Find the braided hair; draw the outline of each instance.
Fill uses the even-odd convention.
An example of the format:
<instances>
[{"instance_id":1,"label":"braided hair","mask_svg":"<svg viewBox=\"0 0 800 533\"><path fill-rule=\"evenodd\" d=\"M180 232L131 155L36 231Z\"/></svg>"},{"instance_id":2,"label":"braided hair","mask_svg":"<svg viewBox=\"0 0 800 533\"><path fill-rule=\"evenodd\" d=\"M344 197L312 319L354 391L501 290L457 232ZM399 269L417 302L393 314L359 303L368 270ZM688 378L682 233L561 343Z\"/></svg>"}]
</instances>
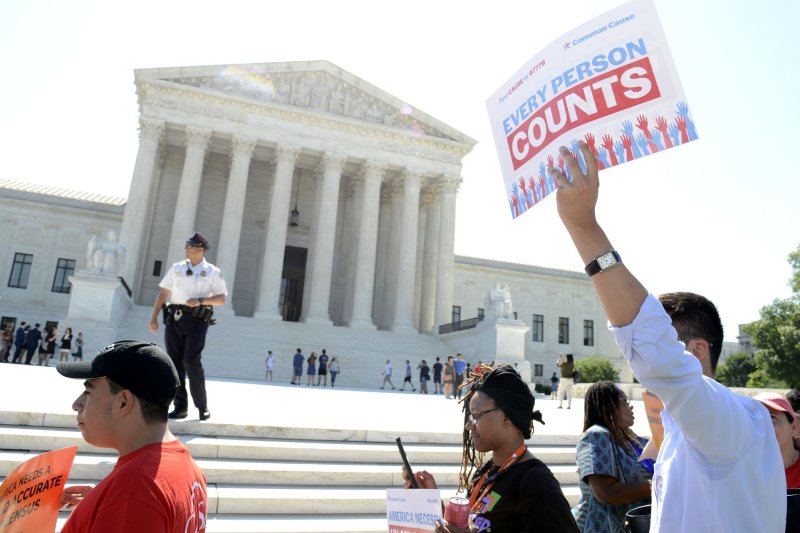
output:
<instances>
[{"instance_id":1,"label":"braided hair","mask_svg":"<svg viewBox=\"0 0 800 533\"><path fill-rule=\"evenodd\" d=\"M467 390L462 400L463 404L464 420L462 439L463 448L458 490L472 491L473 474L480 475L483 466L482 454L476 451L469 435L467 424L471 415L470 401L476 392L480 392L494 400L496 405L521 433L525 439L529 439L533 431L532 424L534 420L544 424L540 411L533 409L535 400L528 386L512 366L504 365L494 368L485 364L476 365L461 387Z\"/></svg>"},{"instance_id":2,"label":"braided hair","mask_svg":"<svg viewBox=\"0 0 800 533\"><path fill-rule=\"evenodd\" d=\"M594 425L599 425L608 429L614 442L628 450L634 452L632 442L637 441L636 436L630 428L623 428L618 423L619 413L620 390L615 384L609 381L601 381L591 385L585 393L584 414L584 432Z\"/></svg>"}]
</instances>

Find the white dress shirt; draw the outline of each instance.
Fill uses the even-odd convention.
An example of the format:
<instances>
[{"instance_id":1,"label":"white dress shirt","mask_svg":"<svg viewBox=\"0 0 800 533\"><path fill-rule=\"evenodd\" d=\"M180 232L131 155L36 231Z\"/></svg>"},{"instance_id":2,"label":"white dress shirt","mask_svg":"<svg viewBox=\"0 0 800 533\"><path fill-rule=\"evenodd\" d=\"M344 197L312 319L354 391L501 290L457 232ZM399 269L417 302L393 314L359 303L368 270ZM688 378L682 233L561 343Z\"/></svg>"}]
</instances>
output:
<instances>
[{"instance_id":1,"label":"white dress shirt","mask_svg":"<svg viewBox=\"0 0 800 533\"><path fill-rule=\"evenodd\" d=\"M669 317L658 300L649 294L632 324L622 327L610 327L618 345L637 379L663 401L665 408L661 413L665 434L658 456L652 481L652 504L651 533L735 533L776 533L785 531L787 495L783 464L769 413L758 401L736 394L702 373L701 364L678 339Z\"/></svg>"}]
</instances>

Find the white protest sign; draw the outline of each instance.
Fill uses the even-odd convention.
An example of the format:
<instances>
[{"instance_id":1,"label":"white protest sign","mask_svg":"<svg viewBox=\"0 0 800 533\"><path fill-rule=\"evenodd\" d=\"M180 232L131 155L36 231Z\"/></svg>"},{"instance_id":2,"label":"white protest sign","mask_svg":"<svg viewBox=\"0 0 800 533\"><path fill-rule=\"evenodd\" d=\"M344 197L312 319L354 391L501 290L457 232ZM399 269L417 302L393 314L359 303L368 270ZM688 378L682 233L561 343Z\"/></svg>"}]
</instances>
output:
<instances>
[{"instance_id":1,"label":"white protest sign","mask_svg":"<svg viewBox=\"0 0 800 533\"><path fill-rule=\"evenodd\" d=\"M419 533L435 531L435 521L442 518L441 496L439 489L387 489L387 509L388 529L389 533Z\"/></svg>"},{"instance_id":2,"label":"white protest sign","mask_svg":"<svg viewBox=\"0 0 800 533\"><path fill-rule=\"evenodd\" d=\"M558 146L568 146L586 170L578 149L578 140L584 140L592 148L601 170L680 145L697 138L696 130L652 0L633 0L574 29L536 55L490 97L487 106L511 213L514 218L527 211L557 188L546 168L556 166L569 177L569 172L558 152Z\"/></svg>"}]
</instances>

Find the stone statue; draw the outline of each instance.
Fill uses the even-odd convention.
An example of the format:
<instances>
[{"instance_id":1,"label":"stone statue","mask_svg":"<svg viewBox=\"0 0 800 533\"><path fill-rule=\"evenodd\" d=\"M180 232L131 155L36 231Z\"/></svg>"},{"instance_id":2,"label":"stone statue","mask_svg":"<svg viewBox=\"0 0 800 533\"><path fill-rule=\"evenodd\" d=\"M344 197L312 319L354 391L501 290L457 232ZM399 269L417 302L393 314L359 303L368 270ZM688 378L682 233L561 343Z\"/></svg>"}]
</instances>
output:
<instances>
[{"instance_id":1,"label":"stone statue","mask_svg":"<svg viewBox=\"0 0 800 533\"><path fill-rule=\"evenodd\" d=\"M510 290L507 284L497 282L491 290L489 294L489 302L490 316L496 319L513 319L513 307L510 294Z\"/></svg>"},{"instance_id":2,"label":"stone statue","mask_svg":"<svg viewBox=\"0 0 800 533\"><path fill-rule=\"evenodd\" d=\"M117 242L118 239L116 231L110 230L106 234L105 239L101 239L96 235L92 235L88 242L86 259L87 261L87 270L94 272L112 275L116 275L121 269L125 256L125 247L121 244Z\"/></svg>"}]
</instances>

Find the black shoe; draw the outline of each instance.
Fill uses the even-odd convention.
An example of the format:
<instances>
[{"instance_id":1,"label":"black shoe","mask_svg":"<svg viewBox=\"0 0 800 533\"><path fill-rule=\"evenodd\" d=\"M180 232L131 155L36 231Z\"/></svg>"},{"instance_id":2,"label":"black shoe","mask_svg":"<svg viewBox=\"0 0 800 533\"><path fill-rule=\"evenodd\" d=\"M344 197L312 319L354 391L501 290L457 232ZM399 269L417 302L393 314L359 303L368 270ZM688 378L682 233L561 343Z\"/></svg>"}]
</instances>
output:
<instances>
[{"instance_id":1,"label":"black shoe","mask_svg":"<svg viewBox=\"0 0 800 533\"><path fill-rule=\"evenodd\" d=\"M201 409L199 413L199 419L202 421L207 420L210 418L211 414L208 408L204 408L206 409Z\"/></svg>"},{"instance_id":2,"label":"black shoe","mask_svg":"<svg viewBox=\"0 0 800 533\"><path fill-rule=\"evenodd\" d=\"M171 419L183 419L187 417L188 415L187 411L178 411L177 409L172 411L168 414L168 418Z\"/></svg>"}]
</instances>

